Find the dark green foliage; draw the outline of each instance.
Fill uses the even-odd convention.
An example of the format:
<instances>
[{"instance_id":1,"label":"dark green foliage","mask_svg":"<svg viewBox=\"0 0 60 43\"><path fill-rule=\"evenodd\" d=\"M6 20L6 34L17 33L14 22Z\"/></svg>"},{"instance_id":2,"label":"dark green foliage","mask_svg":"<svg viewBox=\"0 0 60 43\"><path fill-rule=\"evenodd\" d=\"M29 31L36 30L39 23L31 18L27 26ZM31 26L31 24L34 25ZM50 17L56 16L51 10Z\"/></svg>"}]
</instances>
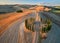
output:
<instances>
[{"instance_id":1,"label":"dark green foliage","mask_svg":"<svg viewBox=\"0 0 60 43\"><path fill-rule=\"evenodd\" d=\"M48 19L46 19L45 22L47 25L47 26L42 28L42 32L49 32L51 30L52 24L50 20Z\"/></svg>"},{"instance_id":2,"label":"dark green foliage","mask_svg":"<svg viewBox=\"0 0 60 43\"><path fill-rule=\"evenodd\" d=\"M43 27L42 30L42 32L49 32L51 29L52 25L48 25L47 27Z\"/></svg>"},{"instance_id":3,"label":"dark green foliage","mask_svg":"<svg viewBox=\"0 0 60 43\"><path fill-rule=\"evenodd\" d=\"M42 29L43 34L45 31L46 33L46 28L45 27L43 28Z\"/></svg>"},{"instance_id":4,"label":"dark green foliage","mask_svg":"<svg viewBox=\"0 0 60 43\"><path fill-rule=\"evenodd\" d=\"M34 27L33 29L34 24L32 27L32 31L34 32Z\"/></svg>"},{"instance_id":5,"label":"dark green foliage","mask_svg":"<svg viewBox=\"0 0 60 43\"><path fill-rule=\"evenodd\" d=\"M42 32L46 32L50 31L51 27L51 25L48 26L43 28L42 27Z\"/></svg>"},{"instance_id":6,"label":"dark green foliage","mask_svg":"<svg viewBox=\"0 0 60 43\"><path fill-rule=\"evenodd\" d=\"M47 30L47 32L51 29L52 25L48 25Z\"/></svg>"},{"instance_id":7,"label":"dark green foliage","mask_svg":"<svg viewBox=\"0 0 60 43\"><path fill-rule=\"evenodd\" d=\"M19 11L15 11L18 13L23 12L22 10L17 10Z\"/></svg>"}]
</instances>

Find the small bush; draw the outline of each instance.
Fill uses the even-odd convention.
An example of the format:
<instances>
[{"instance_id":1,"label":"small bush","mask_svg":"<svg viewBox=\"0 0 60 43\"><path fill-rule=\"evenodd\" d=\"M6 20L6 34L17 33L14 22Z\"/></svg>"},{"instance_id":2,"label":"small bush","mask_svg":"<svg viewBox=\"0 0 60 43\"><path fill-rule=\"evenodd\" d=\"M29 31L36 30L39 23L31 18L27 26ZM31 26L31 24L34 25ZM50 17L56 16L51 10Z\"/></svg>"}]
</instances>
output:
<instances>
[{"instance_id":1,"label":"small bush","mask_svg":"<svg viewBox=\"0 0 60 43\"><path fill-rule=\"evenodd\" d=\"M33 31L34 33L34 29L33 26L34 28L33 21L34 23L34 18L30 18L30 19L25 20L25 25L27 29Z\"/></svg>"},{"instance_id":2,"label":"small bush","mask_svg":"<svg viewBox=\"0 0 60 43\"><path fill-rule=\"evenodd\" d=\"M15 11L19 13L24 11L21 10L17 10L19 11Z\"/></svg>"}]
</instances>

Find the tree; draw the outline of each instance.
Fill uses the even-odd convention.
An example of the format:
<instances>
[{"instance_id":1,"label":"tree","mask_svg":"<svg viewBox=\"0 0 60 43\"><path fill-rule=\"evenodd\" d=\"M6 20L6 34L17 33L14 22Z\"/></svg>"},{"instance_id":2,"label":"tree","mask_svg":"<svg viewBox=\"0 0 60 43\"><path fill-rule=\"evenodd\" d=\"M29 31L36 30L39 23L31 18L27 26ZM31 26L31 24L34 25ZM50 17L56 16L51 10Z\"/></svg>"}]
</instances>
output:
<instances>
[{"instance_id":1,"label":"tree","mask_svg":"<svg viewBox=\"0 0 60 43\"><path fill-rule=\"evenodd\" d=\"M18 13L23 12L22 10L17 10L19 11L15 11Z\"/></svg>"}]
</instances>

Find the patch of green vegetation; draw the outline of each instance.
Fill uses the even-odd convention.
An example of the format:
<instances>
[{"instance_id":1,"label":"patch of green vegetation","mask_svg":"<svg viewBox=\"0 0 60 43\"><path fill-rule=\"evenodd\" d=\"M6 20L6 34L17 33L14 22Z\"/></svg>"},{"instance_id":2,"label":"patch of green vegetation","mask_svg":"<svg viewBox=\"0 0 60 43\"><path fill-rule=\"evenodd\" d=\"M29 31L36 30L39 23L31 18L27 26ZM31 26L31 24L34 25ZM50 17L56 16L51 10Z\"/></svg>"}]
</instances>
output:
<instances>
[{"instance_id":1,"label":"patch of green vegetation","mask_svg":"<svg viewBox=\"0 0 60 43\"><path fill-rule=\"evenodd\" d=\"M19 11L15 11L18 13L24 12L21 10L17 10Z\"/></svg>"},{"instance_id":2,"label":"patch of green vegetation","mask_svg":"<svg viewBox=\"0 0 60 43\"><path fill-rule=\"evenodd\" d=\"M42 32L44 33L45 32L49 32L52 26L53 25L49 25L46 27L42 28Z\"/></svg>"},{"instance_id":3,"label":"patch of green vegetation","mask_svg":"<svg viewBox=\"0 0 60 43\"><path fill-rule=\"evenodd\" d=\"M48 25L46 31L47 29L47 32L51 29L52 25Z\"/></svg>"},{"instance_id":4,"label":"patch of green vegetation","mask_svg":"<svg viewBox=\"0 0 60 43\"><path fill-rule=\"evenodd\" d=\"M42 32L47 32L51 30L52 24L50 20L48 19L45 21L46 23L48 25L42 28Z\"/></svg>"},{"instance_id":5,"label":"patch of green vegetation","mask_svg":"<svg viewBox=\"0 0 60 43\"><path fill-rule=\"evenodd\" d=\"M52 10L48 11L56 14L60 14L60 6L55 6Z\"/></svg>"},{"instance_id":6,"label":"patch of green vegetation","mask_svg":"<svg viewBox=\"0 0 60 43\"><path fill-rule=\"evenodd\" d=\"M34 33L34 30L33 25L34 27L33 22L36 20L34 18L30 18L30 19L25 20L25 25L27 29L33 31Z\"/></svg>"},{"instance_id":7,"label":"patch of green vegetation","mask_svg":"<svg viewBox=\"0 0 60 43\"><path fill-rule=\"evenodd\" d=\"M35 19L34 18L30 18L30 19L25 20L25 25L27 29L33 31L34 33L34 29L33 26L34 28L34 23ZM48 24L44 27L42 27L42 32L47 32L51 30L52 24L50 20L48 19L46 19L44 24Z\"/></svg>"}]
</instances>

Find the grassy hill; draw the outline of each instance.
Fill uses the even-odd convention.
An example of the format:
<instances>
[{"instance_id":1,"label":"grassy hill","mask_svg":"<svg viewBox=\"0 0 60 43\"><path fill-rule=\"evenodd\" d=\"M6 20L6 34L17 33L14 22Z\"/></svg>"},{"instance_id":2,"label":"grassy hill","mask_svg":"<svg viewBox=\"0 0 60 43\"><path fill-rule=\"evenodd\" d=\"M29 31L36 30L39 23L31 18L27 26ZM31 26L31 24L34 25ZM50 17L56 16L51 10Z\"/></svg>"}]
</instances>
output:
<instances>
[{"instance_id":1,"label":"grassy hill","mask_svg":"<svg viewBox=\"0 0 60 43\"><path fill-rule=\"evenodd\" d=\"M60 6L54 6L54 8L49 12L51 12L59 16L60 16Z\"/></svg>"}]
</instances>

